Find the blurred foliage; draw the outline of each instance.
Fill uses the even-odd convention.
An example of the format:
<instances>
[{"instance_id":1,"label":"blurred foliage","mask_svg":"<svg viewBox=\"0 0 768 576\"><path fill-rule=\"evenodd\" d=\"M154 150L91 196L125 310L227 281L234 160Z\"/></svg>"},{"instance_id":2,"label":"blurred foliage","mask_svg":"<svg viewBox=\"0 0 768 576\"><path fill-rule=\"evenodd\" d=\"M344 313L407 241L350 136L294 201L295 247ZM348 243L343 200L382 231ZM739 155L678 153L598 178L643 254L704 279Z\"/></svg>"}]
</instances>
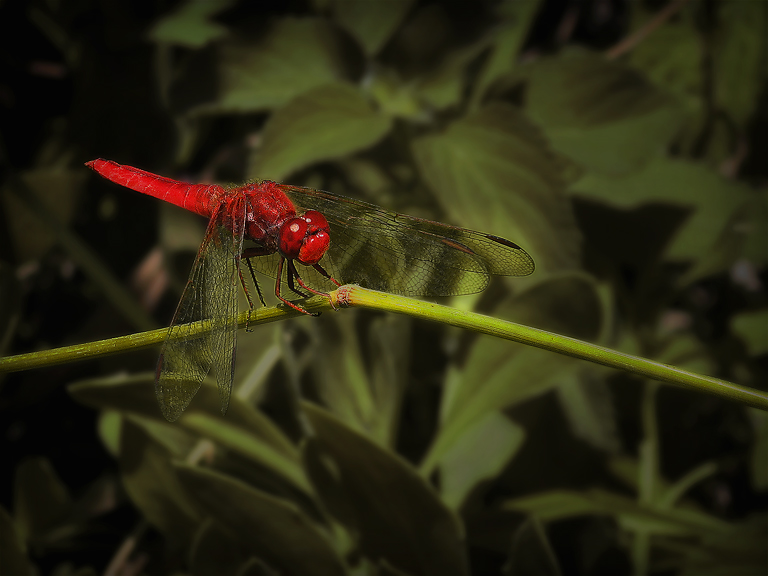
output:
<instances>
[{"instance_id":1,"label":"blurred foliage","mask_svg":"<svg viewBox=\"0 0 768 576\"><path fill-rule=\"evenodd\" d=\"M538 272L529 278L498 281L479 297L456 298L451 303L757 387L768 382L768 247L767 3L721 0L680 1L667 21L654 21L665 0L455 2L322 0L276 3L200 0L166 2L6 0L0 4L0 123L1 137L0 344L4 355L101 338L168 322L186 278L202 222L88 175L81 163L100 156L172 177L203 182L269 178L355 196L393 209L509 237L534 255ZM0 574L381 574L765 574L768 549L768 419L764 413L646 382L538 350L397 317L350 311L259 327L239 339L235 391L227 416L219 414L217 391L207 383L175 425L162 420L153 392L153 352L4 377L0 394L4 460L0 506Z\"/></svg>"}]
</instances>

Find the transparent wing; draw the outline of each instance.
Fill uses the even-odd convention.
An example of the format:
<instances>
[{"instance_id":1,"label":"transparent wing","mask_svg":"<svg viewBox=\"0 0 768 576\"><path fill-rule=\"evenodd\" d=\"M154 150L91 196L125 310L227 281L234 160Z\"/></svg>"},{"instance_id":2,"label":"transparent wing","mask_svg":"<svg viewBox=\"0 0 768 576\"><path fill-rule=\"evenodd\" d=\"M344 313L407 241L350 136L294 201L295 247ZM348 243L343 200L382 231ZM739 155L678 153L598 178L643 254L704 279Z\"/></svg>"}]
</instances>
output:
<instances>
[{"instance_id":1,"label":"transparent wing","mask_svg":"<svg viewBox=\"0 0 768 576\"><path fill-rule=\"evenodd\" d=\"M320 264L341 283L356 283L368 288L412 296L443 296L476 293L486 288L492 275L526 276L534 271L534 262L528 253L513 242L491 235L392 212L368 203L308 188L280 186L299 211L310 209L321 211L330 224L331 246ZM299 267L299 272L306 281L319 290L329 291L336 287L311 268ZM279 257L273 256L253 258L254 265L262 272L274 277Z\"/></svg>"},{"instance_id":2,"label":"transparent wing","mask_svg":"<svg viewBox=\"0 0 768 576\"><path fill-rule=\"evenodd\" d=\"M198 390L209 371L213 367L220 396L222 413L227 411L233 381L237 326L237 298L239 257L242 252L244 209L225 210L223 206L212 217L162 348L157 367L156 382L156 394L164 416L170 421L176 421ZM192 339L192 323L210 323L210 330Z\"/></svg>"}]
</instances>

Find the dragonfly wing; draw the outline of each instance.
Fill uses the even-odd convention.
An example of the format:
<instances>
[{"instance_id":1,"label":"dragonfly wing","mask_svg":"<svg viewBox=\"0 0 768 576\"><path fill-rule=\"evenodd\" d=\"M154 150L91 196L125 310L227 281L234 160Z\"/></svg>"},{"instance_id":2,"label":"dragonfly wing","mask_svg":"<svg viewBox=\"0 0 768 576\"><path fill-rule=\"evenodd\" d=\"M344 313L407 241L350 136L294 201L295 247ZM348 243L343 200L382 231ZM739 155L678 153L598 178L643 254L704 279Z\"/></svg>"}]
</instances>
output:
<instances>
[{"instance_id":1,"label":"dragonfly wing","mask_svg":"<svg viewBox=\"0 0 768 576\"><path fill-rule=\"evenodd\" d=\"M227 216L222 208L212 216L186 286L163 345L157 367L156 394L164 416L171 422L177 419L197 392L212 366L215 372L223 412L227 410L233 379L237 324L237 268L242 242L242 225L236 228L231 227L232 216ZM209 322L209 330L200 335L192 336L197 322ZM233 231L239 229L239 235Z\"/></svg>"},{"instance_id":2,"label":"dragonfly wing","mask_svg":"<svg viewBox=\"0 0 768 576\"><path fill-rule=\"evenodd\" d=\"M298 208L319 210L330 223L331 246L320 264L341 283L354 282L369 288L406 295L435 296L467 294L481 291L488 286L491 275L526 276L534 271L534 260L521 248L508 240L487 234L392 212L368 203L307 188L284 186L283 190ZM310 268L305 279L331 290L331 285Z\"/></svg>"}]
</instances>

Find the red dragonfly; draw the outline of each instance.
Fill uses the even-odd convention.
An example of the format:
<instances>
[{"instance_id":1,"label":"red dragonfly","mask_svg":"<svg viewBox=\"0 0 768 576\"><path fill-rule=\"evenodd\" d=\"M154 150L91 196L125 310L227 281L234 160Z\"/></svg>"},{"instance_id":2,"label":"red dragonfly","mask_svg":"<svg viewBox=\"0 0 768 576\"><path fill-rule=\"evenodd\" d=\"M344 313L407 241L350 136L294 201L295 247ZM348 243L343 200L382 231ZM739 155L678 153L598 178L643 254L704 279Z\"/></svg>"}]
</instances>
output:
<instances>
[{"instance_id":1,"label":"red dragonfly","mask_svg":"<svg viewBox=\"0 0 768 576\"><path fill-rule=\"evenodd\" d=\"M534 272L534 261L519 245L499 237L388 211L375 205L309 188L285 185L266 180L228 188L213 184L188 184L100 158L85 164L112 182L163 200L209 218L207 229L184 291L172 321L158 361L155 390L164 416L171 422L178 418L196 393L212 366L215 372L223 413L228 406L233 381L237 326L237 289L242 285L252 309L253 305L240 267L243 260L247 264L263 305L263 299L253 269L275 278L275 295L285 304L301 312L311 314L300 305L281 295L285 287L302 297L308 296L295 285L311 293L324 295L344 283L354 283L372 289L405 295L432 297L476 293L486 288L492 275L526 276ZM209 320L212 329L203 337L190 338L190 323Z\"/></svg>"}]
</instances>

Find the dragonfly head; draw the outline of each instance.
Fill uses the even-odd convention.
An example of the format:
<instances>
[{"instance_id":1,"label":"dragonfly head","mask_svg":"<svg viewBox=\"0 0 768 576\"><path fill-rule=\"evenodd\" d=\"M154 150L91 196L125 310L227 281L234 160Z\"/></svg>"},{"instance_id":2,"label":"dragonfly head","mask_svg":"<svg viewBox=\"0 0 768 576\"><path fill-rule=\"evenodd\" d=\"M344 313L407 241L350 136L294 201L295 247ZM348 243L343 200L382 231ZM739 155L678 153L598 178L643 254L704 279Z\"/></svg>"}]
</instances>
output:
<instances>
[{"instance_id":1,"label":"dragonfly head","mask_svg":"<svg viewBox=\"0 0 768 576\"><path fill-rule=\"evenodd\" d=\"M287 258L297 260L301 263L307 265L316 264L324 255L330 244L329 226L325 217L319 212L311 210L298 217L289 219L282 226L280 232L280 253Z\"/></svg>"}]
</instances>

